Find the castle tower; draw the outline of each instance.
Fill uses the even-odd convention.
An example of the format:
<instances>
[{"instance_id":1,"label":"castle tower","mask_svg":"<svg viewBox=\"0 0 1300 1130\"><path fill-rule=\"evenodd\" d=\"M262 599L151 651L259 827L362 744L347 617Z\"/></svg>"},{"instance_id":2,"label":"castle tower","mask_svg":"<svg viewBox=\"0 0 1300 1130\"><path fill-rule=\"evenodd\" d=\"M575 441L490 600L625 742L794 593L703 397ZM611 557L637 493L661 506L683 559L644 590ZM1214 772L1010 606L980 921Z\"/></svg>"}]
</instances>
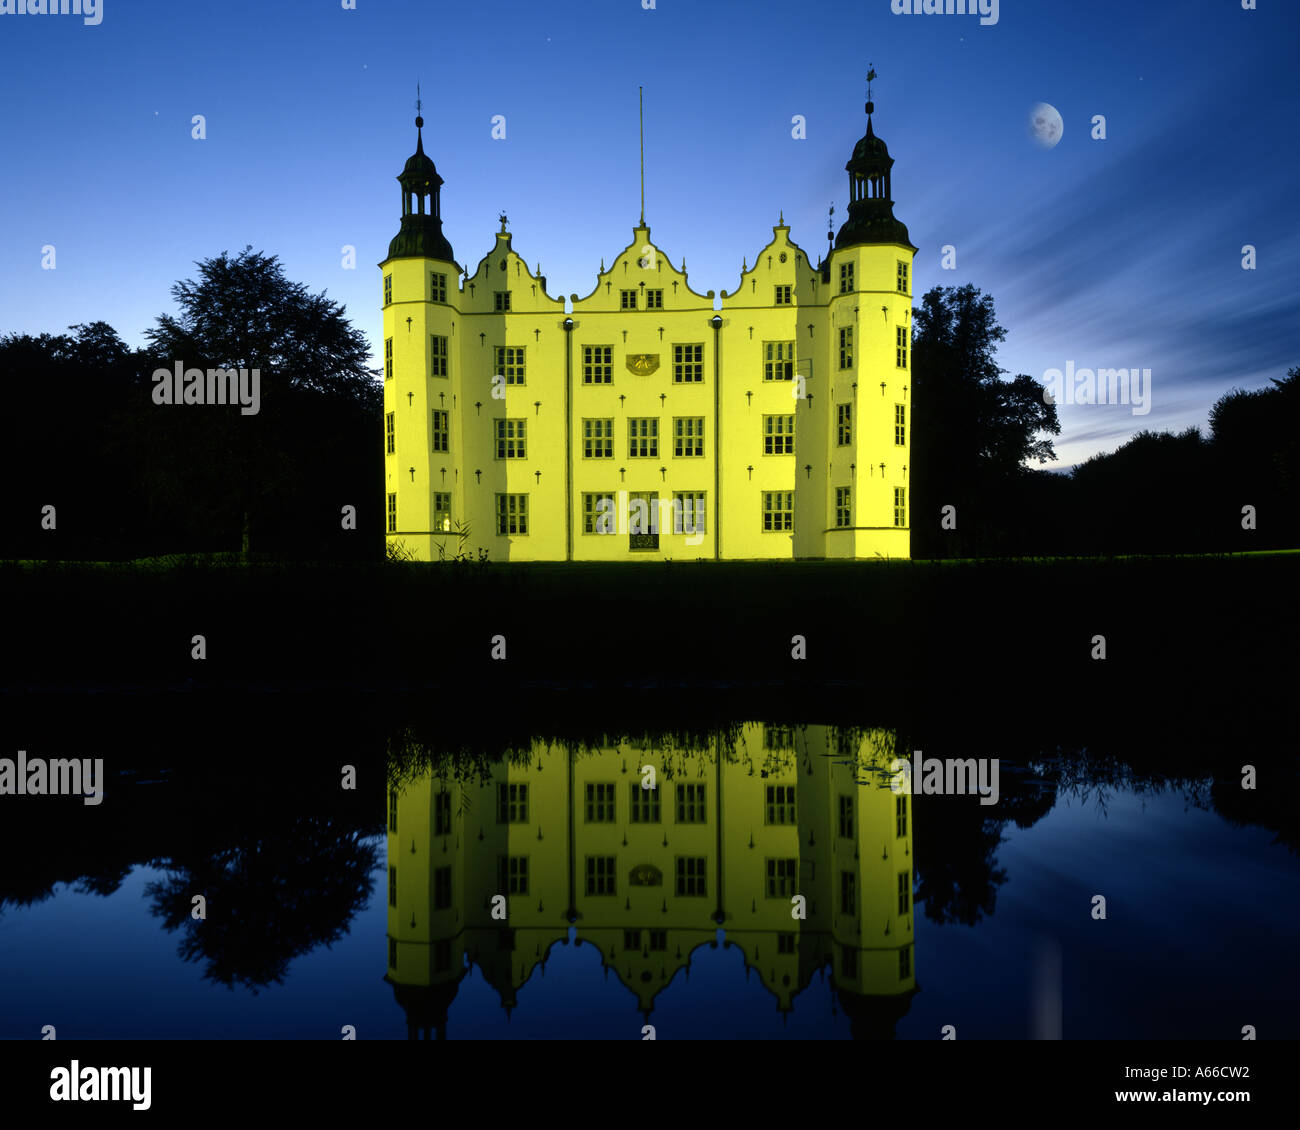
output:
<instances>
[{"instance_id":1,"label":"castle tower","mask_svg":"<svg viewBox=\"0 0 1300 1130\"><path fill-rule=\"evenodd\" d=\"M890 183L893 160L884 141L874 134L869 86L866 105L867 129L846 165L849 178L848 218L840 228L822 274L829 287L828 382L818 390L828 393L824 420L827 458L814 465L813 483L825 469L822 489L811 492L814 499L825 504L826 558L910 557L909 481L911 364L911 277L915 251L904 224L894 217Z\"/></svg>"},{"instance_id":2,"label":"castle tower","mask_svg":"<svg viewBox=\"0 0 1300 1130\"><path fill-rule=\"evenodd\" d=\"M423 117L416 116L417 147L398 177L402 201L401 226L380 266L383 273L384 381L386 531L389 543L399 540L421 560L438 560L437 545L455 541L453 520L462 510L463 484L451 460L453 433L459 427L454 353L458 319L456 278L461 273L442 229L440 190L444 182L422 145Z\"/></svg>"}]
</instances>

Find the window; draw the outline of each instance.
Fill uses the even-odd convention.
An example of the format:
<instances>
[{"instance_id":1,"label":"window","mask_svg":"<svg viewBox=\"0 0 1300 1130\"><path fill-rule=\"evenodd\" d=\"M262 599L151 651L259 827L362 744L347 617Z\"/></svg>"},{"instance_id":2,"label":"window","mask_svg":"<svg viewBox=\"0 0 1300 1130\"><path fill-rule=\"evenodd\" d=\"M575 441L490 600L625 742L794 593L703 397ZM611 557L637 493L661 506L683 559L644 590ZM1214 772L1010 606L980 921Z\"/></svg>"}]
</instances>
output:
<instances>
[{"instance_id":1,"label":"window","mask_svg":"<svg viewBox=\"0 0 1300 1130\"><path fill-rule=\"evenodd\" d=\"M646 309L663 309L663 289L646 289Z\"/></svg>"},{"instance_id":2,"label":"window","mask_svg":"<svg viewBox=\"0 0 1300 1130\"><path fill-rule=\"evenodd\" d=\"M788 750L793 748L793 735L790 727L784 726L769 725L764 728L763 745L765 749L774 750Z\"/></svg>"},{"instance_id":3,"label":"window","mask_svg":"<svg viewBox=\"0 0 1300 1130\"><path fill-rule=\"evenodd\" d=\"M435 795L434 814L434 836L444 836L450 834L451 822L451 792L443 791Z\"/></svg>"},{"instance_id":4,"label":"window","mask_svg":"<svg viewBox=\"0 0 1300 1130\"><path fill-rule=\"evenodd\" d=\"M899 325L896 329L896 366L900 368L906 368L907 364L908 338L908 331L906 327Z\"/></svg>"},{"instance_id":5,"label":"window","mask_svg":"<svg viewBox=\"0 0 1300 1130\"><path fill-rule=\"evenodd\" d=\"M852 262L840 263L839 274L840 283L839 290L841 294L853 292L854 288L854 265Z\"/></svg>"},{"instance_id":6,"label":"window","mask_svg":"<svg viewBox=\"0 0 1300 1130\"><path fill-rule=\"evenodd\" d=\"M842 975L849 980L857 977L857 951L849 946L841 946L841 957Z\"/></svg>"},{"instance_id":7,"label":"window","mask_svg":"<svg viewBox=\"0 0 1300 1130\"><path fill-rule=\"evenodd\" d=\"M905 915L910 911L910 871L904 871L898 875L898 914Z\"/></svg>"},{"instance_id":8,"label":"window","mask_svg":"<svg viewBox=\"0 0 1300 1130\"><path fill-rule=\"evenodd\" d=\"M763 343L763 356L764 362L763 377L764 381L793 380L794 341L776 342L769 341Z\"/></svg>"},{"instance_id":9,"label":"window","mask_svg":"<svg viewBox=\"0 0 1300 1130\"><path fill-rule=\"evenodd\" d=\"M702 343L693 343L689 344L673 344L673 383L700 383L703 379Z\"/></svg>"},{"instance_id":10,"label":"window","mask_svg":"<svg viewBox=\"0 0 1300 1130\"><path fill-rule=\"evenodd\" d=\"M394 533L397 531L397 497L396 493L387 493L387 532Z\"/></svg>"},{"instance_id":11,"label":"window","mask_svg":"<svg viewBox=\"0 0 1300 1130\"><path fill-rule=\"evenodd\" d=\"M854 838L854 803L852 795L841 795L838 799L838 814L839 834L840 838Z\"/></svg>"},{"instance_id":12,"label":"window","mask_svg":"<svg viewBox=\"0 0 1300 1130\"><path fill-rule=\"evenodd\" d=\"M498 785L498 823L528 823L528 784L509 784L503 783Z\"/></svg>"},{"instance_id":13,"label":"window","mask_svg":"<svg viewBox=\"0 0 1300 1130\"><path fill-rule=\"evenodd\" d=\"M586 805L585 818L587 823L612 823L615 819L615 785L611 783L602 783L598 784L588 783L586 787Z\"/></svg>"},{"instance_id":14,"label":"window","mask_svg":"<svg viewBox=\"0 0 1300 1130\"><path fill-rule=\"evenodd\" d=\"M658 548L657 541L659 530L659 501L657 492L628 492L628 533L635 536L645 535L655 539L653 546L633 544L629 548Z\"/></svg>"},{"instance_id":15,"label":"window","mask_svg":"<svg viewBox=\"0 0 1300 1130\"><path fill-rule=\"evenodd\" d=\"M495 420L496 442L496 459L526 459L526 418L503 418Z\"/></svg>"},{"instance_id":16,"label":"window","mask_svg":"<svg viewBox=\"0 0 1300 1130\"><path fill-rule=\"evenodd\" d=\"M705 875L706 857L676 857L676 895L681 896L706 896L706 884Z\"/></svg>"},{"instance_id":17,"label":"window","mask_svg":"<svg viewBox=\"0 0 1300 1130\"><path fill-rule=\"evenodd\" d=\"M778 951L778 955L790 955L796 953L796 935L793 933L780 933L777 935Z\"/></svg>"},{"instance_id":18,"label":"window","mask_svg":"<svg viewBox=\"0 0 1300 1130\"><path fill-rule=\"evenodd\" d=\"M637 308L636 295L636 290L625 289L621 291L621 309L627 310Z\"/></svg>"},{"instance_id":19,"label":"window","mask_svg":"<svg viewBox=\"0 0 1300 1130\"><path fill-rule=\"evenodd\" d=\"M507 385L525 385L525 347L511 347L497 346L496 351L496 373L503 376Z\"/></svg>"},{"instance_id":20,"label":"window","mask_svg":"<svg viewBox=\"0 0 1300 1130\"><path fill-rule=\"evenodd\" d=\"M583 534L612 534L616 532L616 505L614 492L594 492L583 494Z\"/></svg>"},{"instance_id":21,"label":"window","mask_svg":"<svg viewBox=\"0 0 1300 1130\"><path fill-rule=\"evenodd\" d=\"M852 871L842 871L840 889L840 911L844 914L856 914L856 877Z\"/></svg>"},{"instance_id":22,"label":"window","mask_svg":"<svg viewBox=\"0 0 1300 1130\"><path fill-rule=\"evenodd\" d=\"M586 872L586 894L591 895L615 895L615 857L611 856L594 857L589 855L585 860Z\"/></svg>"},{"instance_id":23,"label":"window","mask_svg":"<svg viewBox=\"0 0 1300 1130\"><path fill-rule=\"evenodd\" d=\"M851 526L851 491L849 487L836 487L836 511L835 516L837 528L845 528Z\"/></svg>"},{"instance_id":24,"label":"window","mask_svg":"<svg viewBox=\"0 0 1300 1130\"><path fill-rule=\"evenodd\" d=\"M528 858L524 856L499 856L498 861L498 893L528 895Z\"/></svg>"},{"instance_id":25,"label":"window","mask_svg":"<svg viewBox=\"0 0 1300 1130\"><path fill-rule=\"evenodd\" d=\"M911 946L900 949L899 954L899 980L906 980L911 974Z\"/></svg>"},{"instance_id":26,"label":"window","mask_svg":"<svg viewBox=\"0 0 1300 1130\"><path fill-rule=\"evenodd\" d=\"M437 452L447 452L449 448L449 413L444 410L432 410L432 451Z\"/></svg>"},{"instance_id":27,"label":"window","mask_svg":"<svg viewBox=\"0 0 1300 1130\"><path fill-rule=\"evenodd\" d=\"M764 455L785 455L794 453L794 428L795 416L791 415L764 415L763 420Z\"/></svg>"},{"instance_id":28,"label":"window","mask_svg":"<svg viewBox=\"0 0 1300 1130\"><path fill-rule=\"evenodd\" d=\"M844 327L839 329L839 369L844 370L851 369L853 364L853 327Z\"/></svg>"},{"instance_id":29,"label":"window","mask_svg":"<svg viewBox=\"0 0 1300 1130\"><path fill-rule=\"evenodd\" d=\"M516 931L512 928L500 928L498 931L498 950L512 952L516 949Z\"/></svg>"},{"instance_id":30,"label":"window","mask_svg":"<svg viewBox=\"0 0 1300 1130\"><path fill-rule=\"evenodd\" d=\"M763 492L763 532L793 531L793 491L777 492Z\"/></svg>"},{"instance_id":31,"label":"window","mask_svg":"<svg viewBox=\"0 0 1300 1130\"><path fill-rule=\"evenodd\" d=\"M398 947L396 939L390 938L388 944L388 963L390 969L396 969L398 960Z\"/></svg>"},{"instance_id":32,"label":"window","mask_svg":"<svg viewBox=\"0 0 1300 1130\"><path fill-rule=\"evenodd\" d=\"M906 295L908 292L908 282L909 268L907 263L903 261L898 261L897 266L897 289L898 293Z\"/></svg>"},{"instance_id":33,"label":"window","mask_svg":"<svg viewBox=\"0 0 1300 1130\"><path fill-rule=\"evenodd\" d=\"M452 871L451 866L436 868L434 875L434 892L432 909L436 911L450 908L452 903Z\"/></svg>"},{"instance_id":34,"label":"window","mask_svg":"<svg viewBox=\"0 0 1300 1130\"><path fill-rule=\"evenodd\" d=\"M389 832L397 833L398 805L398 793L395 791L390 791L389 804Z\"/></svg>"},{"instance_id":35,"label":"window","mask_svg":"<svg viewBox=\"0 0 1300 1130\"><path fill-rule=\"evenodd\" d=\"M383 280L383 305L386 306L392 303L392 274L386 274Z\"/></svg>"},{"instance_id":36,"label":"window","mask_svg":"<svg viewBox=\"0 0 1300 1130\"><path fill-rule=\"evenodd\" d=\"M766 859L766 898L790 898L795 892L796 859L792 858L786 859Z\"/></svg>"},{"instance_id":37,"label":"window","mask_svg":"<svg viewBox=\"0 0 1300 1130\"><path fill-rule=\"evenodd\" d=\"M447 281L445 273L431 272L430 279L431 301L441 303L446 303Z\"/></svg>"},{"instance_id":38,"label":"window","mask_svg":"<svg viewBox=\"0 0 1300 1130\"><path fill-rule=\"evenodd\" d=\"M395 413L391 412L385 414L386 454L391 454L395 453Z\"/></svg>"},{"instance_id":39,"label":"window","mask_svg":"<svg viewBox=\"0 0 1300 1130\"><path fill-rule=\"evenodd\" d=\"M837 442L839 446L845 446L850 444L852 439L852 405L847 403L837 405Z\"/></svg>"},{"instance_id":40,"label":"window","mask_svg":"<svg viewBox=\"0 0 1300 1130\"><path fill-rule=\"evenodd\" d=\"M630 823L661 823L661 795L659 789L645 789L637 782L632 782L631 787Z\"/></svg>"},{"instance_id":41,"label":"window","mask_svg":"<svg viewBox=\"0 0 1300 1130\"><path fill-rule=\"evenodd\" d=\"M789 285L776 285L775 292L774 305L790 305L792 302L791 293L793 288Z\"/></svg>"},{"instance_id":42,"label":"window","mask_svg":"<svg viewBox=\"0 0 1300 1130\"><path fill-rule=\"evenodd\" d=\"M904 837L907 833L907 804L905 795L899 795L896 799L896 837Z\"/></svg>"},{"instance_id":43,"label":"window","mask_svg":"<svg viewBox=\"0 0 1300 1130\"><path fill-rule=\"evenodd\" d=\"M494 310L498 312L509 312L511 309L511 291L494 292Z\"/></svg>"},{"instance_id":44,"label":"window","mask_svg":"<svg viewBox=\"0 0 1300 1130\"><path fill-rule=\"evenodd\" d=\"M605 419L583 419L583 458L613 458L613 418Z\"/></svg>"},{"instance_id":45,"label":"window","mask_svg":"<svg viewBox=\"0 0 1300 1130\"><path fill-rule=\"evenodd\" d=\"M706 823L705 800L705 784L680 784L676 785L677 813L676 817L677 823Z\"/></svg>"},{"instance_id":46,"label":"window","mask_svg":"<svg viewBox=\"0 0 1300 1130\"><path fill-rule=\"evenodd\" d=\"M906 445L906 409L904 405L900 404L895 404L895 444L901 446Z\"/></svg>"},{"instance_id":47,"label":"window","mask_svg":"<svg viewBox=\"0 0 1300 1130\"><path fill-rule=\"evenodd\" d=\"M451 519L451 495L447 492L434 492L433 497L434 504L433 513L433 532L449 532L452 526Z\"/></svg>"},{"instance_id":48,"label":"window","mask_svg":"<svg viewBox=\"0 0 1300 1130\"><path fill-rule=\"evenodd\" d=\"M445 336L431 335L431 377L448 377L448 340Z\"/></svg>"},{"instance_id":49,"label":"window","mask_svg":"<svg viewBox=\"0 0 1300 1130\"><path fill-rule=\"evenodd\" d=\"M583 384L612 384L612 346L608 345L583 346Z\"/></svg>"},{"instance_id":50,"label":"window","mask_svg":"<svg viewBox=\"0 0 1300 1130\"><path fill-rule=\"evenodd\" d=\"M658 441L658 418L629 418L628 439L629 448L628 453L629 457L659 457Z\"/></svg>"},{"instance_id":51,"label":"window","mask_svg":"<svg viewBox=\"0 0 1300 1130\"><path fill-rule=\"evenodd\" d=\"M897 528L906 526L905 488L897 487L894 490L894 524Z\"/></svg>"},{"instance_id":52,"label":"window","mask_svg":"<svg viewBox=\"0 0 1300 1130\"><path fill-rule=\"evenodd\" d=\"M766 786L766 806L765 823L769 825L796 825L795 790L794 786L779 786Z\"/></svg>"},{"instance_id":53,"label":"window","mask_svg":"<svg viewBox=\"0 0 1300 1130\"><path fill-rule=\"evenodd\" d=\"M690 418L674 418L674 457L702 457L704 453L704 417L692 417Z\"/></svg>"},{"instance_id":54,"label":"window","mask_svg":"<svg viewBox=\"0 0 1300 1130\"><path fill-rule=\"evenodd\" d=\"M651 952L666 952L668 948L667 937L667 930L661 930L651 929L647 931L649 935L647 949Z\"/></svg>"},{"instance_id":55,"label":"window","mask_svg":"<svg viewBox=\"0 0 1300 1130\"><path fill-rule=\"evenodd\" d=\"M641 948L641 931L638 929L624 929L624 950L636 950Z\"/></svg>"},{"instance_id":56,"label":"window","mask_svg":"<svg viewBox=\"0 0 1300 1130\"><path fill-rule=\"evenodd\" d=\"M451 966L451 949L449 940L438 940L434 946L434 973L450 971Z\"/></svg>"},{"instance_id":57,"label":"window","mask_svg":"<svg viewBox=\"0 0 1300 1130\"><path fill-rule=\"evenodd\" d=\"M836 752L841 757L851 757L856 758L861 741L855 729L846 727L839 727L836 731Z\"/></svg>"},{"instance_id":58,"label":"window","mask_svg":"<svg viewBox=\"0 0 1300 1130\"><path fill-rule=\"evenodd\" d=\"M385 379L391 379L393 376L393 338L385 338Z\"/></svg>"},{"instance_id":59,"label":"window","mask_svg":"<svg viewBox=\"0 0 1300 1130\"><path fill-rule=\"evenodd\" d=\"M389 907L397 907L397 867L389 865Z\"/></svg>"},{"instance_id":60,"label":"window","mask_svg":"<svg viewBox=\"0 0 1300 1130\"><path fill-rule=\"evenodd\" d=\"M527 494L496 494L497 530L498 535L528 535Z\"/></svg>"},{"instance_id":61,"label":"window","mask_svg":"<svg viewBox=\"0 0 1300 1130\"><path fill-rule=\"evenodd\" d=\"M706 504L705 492L673 492L674 534L702 534L706 532L705 510Z\"/></svg>"}]
</instances>

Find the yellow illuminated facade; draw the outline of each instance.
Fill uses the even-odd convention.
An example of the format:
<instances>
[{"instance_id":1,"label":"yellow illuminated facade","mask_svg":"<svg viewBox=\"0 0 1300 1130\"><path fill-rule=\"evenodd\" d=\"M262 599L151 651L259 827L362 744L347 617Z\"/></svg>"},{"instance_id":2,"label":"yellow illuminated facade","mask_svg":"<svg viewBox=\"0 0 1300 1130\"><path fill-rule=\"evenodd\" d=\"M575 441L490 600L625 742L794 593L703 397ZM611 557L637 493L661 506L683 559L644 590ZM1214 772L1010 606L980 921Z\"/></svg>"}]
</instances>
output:
<instances>
[{"instance_id":1,"label":"yellow illuminated facade","mask_svg":"<svg viewBox=\"0 0 1300 1130\"><path fill-rule=\"evenodd\" d=\"M432 771L391 790L388 820L388 979L407 1015L410 1034L442 1034L461 979L476 965L510 1010L557 943L591 945L649 1020L657 994L671 983L701 945L739 947L746 967L786 1013L816 972L830 972L840 1007L852 1018L855 1036L890 1037L917 989L913 953L913 868L911 796L891 791L888 767L895 754L892 731L743 725L734 741L700 750L651 749L627 742L577 752L535 742L525 757L499 762L487 780L459 781L449 769ZM654 789L646 788L645 766L655 768Z\"/></svg>"},{"instance_id":2,"label":"yellow illuminated facade","mask_svg":"<svg viewBox=\"0 0 1300 1130\"><path fill-rule=\"evenodd\" d=\"M513 247L506 220L472 275L457 264L442 230L439 174L419 141L401 176L403 224L381 265L383 294L386 537L391 550L422 561L467 555L521 561L687 559L908 558L909 490L912 245L905 226L892 216L889 152L872 131L869 101L867 131L849 159L849 215L827 256L814 265L780 221L732 293L696 292L641 221L588 296L556 297Z\"/></svg>"}]
</instances>

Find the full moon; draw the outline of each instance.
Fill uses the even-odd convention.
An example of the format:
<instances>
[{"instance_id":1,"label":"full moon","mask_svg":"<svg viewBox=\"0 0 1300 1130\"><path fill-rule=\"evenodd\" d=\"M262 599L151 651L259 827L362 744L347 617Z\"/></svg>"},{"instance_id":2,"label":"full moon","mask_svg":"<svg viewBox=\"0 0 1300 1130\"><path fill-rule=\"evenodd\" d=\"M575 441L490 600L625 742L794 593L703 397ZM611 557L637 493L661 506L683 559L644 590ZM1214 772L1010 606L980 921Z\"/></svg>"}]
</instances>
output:
<instances>
[{"instance_id":1,"label":"full moon","mask_svg":"<svg viewBox=\"0 0 1300 1130\"><path fill-rule=\"evenodd\" d=\"M1028 121L1030 135L1039 146L1046 149L1054 148L1061 139L1063 132L1063 121L1059 112L1054 106L1040 102L1031 109Z\"/></svg>"}]
</instances>

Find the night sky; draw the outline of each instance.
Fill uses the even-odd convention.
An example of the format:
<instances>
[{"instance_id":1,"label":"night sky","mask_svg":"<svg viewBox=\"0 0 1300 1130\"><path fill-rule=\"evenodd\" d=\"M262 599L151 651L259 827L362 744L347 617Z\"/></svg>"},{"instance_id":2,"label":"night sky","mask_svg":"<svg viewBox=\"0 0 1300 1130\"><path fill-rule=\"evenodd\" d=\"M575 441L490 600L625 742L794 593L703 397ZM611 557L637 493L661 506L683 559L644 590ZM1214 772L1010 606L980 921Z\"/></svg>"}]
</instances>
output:
<instances>
[{"instance_id":1,"label":"night sky","mask_svg":"<svg viewBox=\"0 0 1300 1130\"><path fill-rule=\"evenodd\" d=\"M1001 0L995 25L968 15L893 15L890 0L785 3L758 0L586 0L458 5L397 0L233 2L192 5L150 0L103 0L102 23L87 27L80 16L0 14L0 86L6 159L0 187L0 332L60 332L77 321L108 320L132 346L172 303L168 288L200 259L249 245L280 257L289 277L339 300L376 348L381 344L381 261L401 217L396 175L413 149L416 81L423 87L426 147L443 177L443 226L459 261L472 269L491 248L499 212L508 212L515 250L546 274L552 295L589 294L598 268L630 243L639 212L637 86L645 86L646 214L653 240L702 292L736 288L743 257L753 262L783 210L793 238L815 261L825 249L828 206L845 219L848 158L864 127L865 72L874 63L875 128L892 153L895 210L918 247L913 290L970 282L993 296L1007 335L998 360L1013 375L1066 366L1150 368L1151 412L1136 416L1129 406L1061 405L1060 468L1117 445L1139 430L1204 426L1211 404L1230 387L1258 388L1300 362L1300 237L1297 232L1295 44L1300 40L1300 4L1270 0L1244 11L1239 0ZM1041 100L1059 109L1065 129L1058 147L1042 149L1028 135L1029 108ZM1258 270L1242 270L1243 245L1257 247ZM190 138L194 114L206 115L207 140ZM1106 141L1091 139L1093 115L1106 115ZM56 247L57 270L41 269L43 245ZM957 270L940 269L943 246L956 248ZM356 270L342 269L343 245L356 246ZM791 138L793 116L805 116L807 140ZM506 140L491 139L496 114L506 116Z\"/></svg>"}]
</instances>

